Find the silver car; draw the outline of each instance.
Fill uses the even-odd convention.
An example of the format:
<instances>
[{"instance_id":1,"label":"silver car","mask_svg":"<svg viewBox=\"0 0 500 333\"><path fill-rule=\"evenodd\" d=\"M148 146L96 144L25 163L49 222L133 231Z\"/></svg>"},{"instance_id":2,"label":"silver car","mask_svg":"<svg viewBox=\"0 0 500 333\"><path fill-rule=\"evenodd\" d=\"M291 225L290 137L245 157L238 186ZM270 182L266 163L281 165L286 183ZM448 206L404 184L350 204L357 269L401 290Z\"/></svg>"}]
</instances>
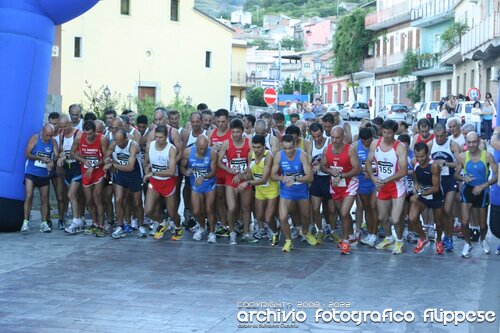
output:
<instances>
[{"instance_id":1,"label":"silver car","mask_svg":"<svg viewBox=\"0 0 500 333\"><path fill-rule=\"evenodd\" d=\"M346 102L341 112L341 117L345 120L360 120L364 118L370 118L370 112L368 104L363 102Z\"/></svg>"},{"instance_id":2,"label":"silver car","mask_svg":"<svg viewBox=\"0 0 500 333\"><path fill-rule=\"evenodd\" d=\"M396 121L400 121L402 120L407 122L411 122L413 116L407 106L403 104L388 104L381 109L379 113L379 116L383 118L384 120L389 119Z\"/></svg>"}]
</instances>

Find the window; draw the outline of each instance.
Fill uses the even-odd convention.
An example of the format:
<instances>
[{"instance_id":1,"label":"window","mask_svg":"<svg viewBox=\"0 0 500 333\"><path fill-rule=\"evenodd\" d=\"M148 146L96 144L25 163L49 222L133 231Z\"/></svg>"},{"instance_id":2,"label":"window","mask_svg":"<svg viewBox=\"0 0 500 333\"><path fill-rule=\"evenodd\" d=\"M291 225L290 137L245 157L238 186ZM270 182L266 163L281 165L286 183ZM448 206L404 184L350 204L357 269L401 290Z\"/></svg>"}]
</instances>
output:
<instances>
[{"instance_id":1,"label":"window","mask_svg":"<svg viewBox=\"0 0 500 333\"><path fill-rule=\"evenodd\" d=\"M170 20L173 21L179 21L179 12L178 14L179 6L179 0L171 0L170 13Z\"/></svg>"},{"instance_id":2,"label":"window","mask_svg":"<svg viewBox=\"0 0 500 333\"><path fill-rule=\"evenodd\" d=\"M260 73L264 72L267 68L268 67L264 64L257 64L256 66L256 70L259 74Z\"/></svg>"},{"instance_id":3,"label":"window","mask_svg":"<svg viewBox=\"0 0 500 333\"><path fill-rule=\"evenodd\" d=\"M156 100L156 87L140 86L138 88L138 96L141 101L145 99L146 98L151 98L152 100Z\"/></svg>"},{"instance_id":4,"label":"window","mask_svg":"<svg viewBox=\"0 0 500 333\"><path fill-rule=\"evenodd\" d=\"M211 68L211 59L212 61L211 57L211 53L213 52L209 51L206 51L205 58L205 67L207 68Z\"/></svg>"},{"instance_id":5,"label":"window","mask_svg":"<svg viewBox=\"0 0 500 333\"><path fill-rule=\"evenodd\" d=\"M304 65L304 69L309 69L310 67L310 63L309 62L305 62Z\"/></svg>"},{"instance_id":6,"label":"window","mask_svg":"<svg viewBox=\"0 0 500 333\"><path fill-rule=\"evenodd\" d=\"M130 0L121 0L120 13L120 14L125 15L130 15Z\"/></svg>"},{"instance_id":7,"label":"window","mask_svg":"<svg viewBox=\"0 0 500 333\"><path fill-rule=\"evenodd\" d=\"M75 37L74 40L74 57L77 58L81 58L81 46L82 38L80 37Z\"/></svg>"}]
</instances>

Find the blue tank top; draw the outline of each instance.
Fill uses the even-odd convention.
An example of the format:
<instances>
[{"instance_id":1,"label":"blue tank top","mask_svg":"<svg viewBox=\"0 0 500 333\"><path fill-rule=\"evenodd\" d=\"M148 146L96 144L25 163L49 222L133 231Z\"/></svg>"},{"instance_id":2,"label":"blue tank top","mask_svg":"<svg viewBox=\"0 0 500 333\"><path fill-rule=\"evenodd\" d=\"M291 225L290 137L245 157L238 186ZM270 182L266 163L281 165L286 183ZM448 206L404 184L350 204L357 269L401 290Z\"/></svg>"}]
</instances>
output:
<instances>
[{"instance_id":1,"label":"blue tank top","mask_svg":"<svg viewBox=\"0 0 500 333\"><path fill-rule=\"evenodd\" d=\"M31 154L38 157L45 157L52 158L53 154L53 144L51 139L46 143L43 142L40 135L39 135L36 143L32 151L31 150ZM29 174L41 177L49 177L50 175L46 164L38 160L34 161L32 160L28 160L26 166L26 174Z\"/></svg>"},{"instance_id":2,"label":"blue tank top","mask_svg":"<svg viewBox=\"0 0 500 333\"><path fill-rule=\"evenodd\" d=\"M300 177L304 176L304 171L303 166L300 160L300 157L302 150L298 148L296 151L295 156L293 160L289 160L286 156L285 152L283 151L280 152L280 164L281 174L284 176L293 176ZM280 194L291 194L295 195L298 193L308 193L308 183L294 183L292 186L288 187L282 182L280 182Z\"/></svg>"},{"instance_id":3,"label":"blue tank top","mask_svg":"<svg viewBox=\"0 0 500 333\"><path fill-rule=\"evenodd\" d=\"M482 150L481 153L481 157L479 161L473 162L470 158L470 152L468 151L466 152L465 163L465 170L464 174L473 177L473 180L467 184L473 186L477 186L483 184L488 181L489 173L489 166L486 160L486 151Z\"/></svg>"},{"instance_id":4,"label":"blue tank top","mask_svg":"<svg viewBox=\"0 0 500 333\"><path fill-rule=\"evenodd\" d=\"M211 159L210 160L211 149L212 148L208 147L205 154L202 158L196 158L196 146L192 146L190 152L188 163L188 167L192 172L190 176L190 182L192 187L194 191L203 191L208 190L213 187L216 179L215 177L209 179L205 179L203 183L199 186L196 186L195 183L196 178L207 175L211 171L210 167Z\"/></svg>"},{"instance_id":5,"label":"blue tank top","mask_svg":"<svg viewBox=\"0 0 500 333\"><path fill-rule=\"evenodd\" d=\"M366 168L366 162L369 152L370 148L365 148L362 143L361 139L358 139L357 151L359 162L362 167L365 166ZM365 177L366 173L362 170L358 176L358 178L360 183L372 183L371 179L369 179Z\"/></svg>"}]
</instances>

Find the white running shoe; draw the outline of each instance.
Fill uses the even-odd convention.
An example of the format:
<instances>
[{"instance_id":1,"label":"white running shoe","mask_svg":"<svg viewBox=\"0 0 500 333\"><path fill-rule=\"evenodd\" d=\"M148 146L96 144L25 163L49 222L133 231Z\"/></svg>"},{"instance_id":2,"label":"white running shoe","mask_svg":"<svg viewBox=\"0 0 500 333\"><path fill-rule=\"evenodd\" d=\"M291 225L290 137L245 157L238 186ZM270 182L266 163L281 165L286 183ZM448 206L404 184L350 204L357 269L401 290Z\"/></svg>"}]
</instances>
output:
<instances>
[{"instance_id":1,"label":"white running shoe","mask_svg":"<svg viewBox=\"0 0 500 333\"><path fill-rule=\"evenodd\" d=\"M483 249L483 252L486 254L490 254L490 248L488 240L485 238L484 240L480 240L480 243Z\"/></svg>"},{"instance_id":2,"label":"white running shoe","mask_svg":"<svg viewBox=\"0 0 500 333\"><path fill-rule=\"evenodd\" d=\"M153 221L152 225L151 223L151 230L149 234L149 235L154 236L157 230L160 225L160 223L156 221Z\"/></svg>"},{"instance_id":3,"label":"white running shoe","mask_svg":"<svg viewBox=\"0 0 500 333\"><path fill-rule=\"evenodd\" d=\"M197 229L193 236L193 239L197 241L199 241L203 238L203 234L204 236L206 230L200 227L200 228Z\"/></svg>"},{"instance_id":4,"label":"white running shoe","mask_svg":"<svg viewBox=\"0 0 500 333\"><path fill-rule=\"evenodd\" d=\"M121 226L118 226L112 234L111 236L116 239L122 238L126 237L127 234Z\"/></svg>"},{"instance_id":5,"label":"white running shoe","mask_svg":"<svg viewBox=\"0 0 500 333\"><path fill-rule=\"evenodd\" d=\"M137 219L132 219L131 221L131 225L132 229L137 230L139 228L139 224Z\"/></svg>"},{"instance_id":6,"label":"white running shoe","mask_svg":"<svg viewBox=\"0 0 500 333\"><path fill-rule=\"evenodd\" d=\"M40 232L46 233L50 233L52 231L47 222L45 221L40 224Z\"/></svg>"},{"instance_id":7,"label":"white running shoe","mask_svg":"<svg viewBox=\"0 0 500 333\"><path fill-rule=\"evenodd\" d=\"M29 232L29 222L28 220L24 220L22 225L21 232Z\"/></svg>"},{"instance_id":8,"label":"white running shoe","mask_svg":"<svg viewBox=\"0 0 500 333\"><path fill-rule=\"evenodd\" d=\"M137 237L140 238L147 238L147 232L145 227L144 226L140 226L138 230Z\"/></svg>"},{"instance_id":9,"label":"white running shoe","mask_svg":"<svg viewBox=\"0 0 500 333\"><path fill-rule=\"evenodd\" d=\"M214 232L210 232L210 235L209 233L207 243L214 243L215 245L216 241L216 236Z\"/></svg>"},{"instance_id":10,"label":"white running shoe","mask_svg":"<svg viewBox=\"0 0 500 333\"><path fill-rule=\"evenodd\" d=\"M234 232L230 232L230 238L229 243L232 245L237 245L237 236L236 232L232 231Z\"/></svg>"},{"instance_id":11,"label":"white running shoe","mask_svg":"<svg viewBox=\"0 0 500 333\"><path fill-rule=\"evenodd\" d=\"M471 254L472 248L473 248L471 244L465 243L461 254L463 258L469 258Z\"/></svg>"}]
</instances>

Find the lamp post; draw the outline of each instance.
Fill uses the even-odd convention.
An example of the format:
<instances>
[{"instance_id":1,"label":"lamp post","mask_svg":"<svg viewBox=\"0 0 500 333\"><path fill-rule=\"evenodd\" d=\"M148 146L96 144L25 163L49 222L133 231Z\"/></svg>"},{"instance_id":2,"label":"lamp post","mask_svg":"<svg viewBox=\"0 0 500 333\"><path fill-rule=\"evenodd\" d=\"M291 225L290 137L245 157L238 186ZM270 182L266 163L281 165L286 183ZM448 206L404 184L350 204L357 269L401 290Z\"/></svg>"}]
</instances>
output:
<instances>
[{"instance_id":1,"label":"lamp post","mask_svg":"<svg viewBox=\"0 0 500 333\"><path fill-rule=\"evenodd\" d=\"M103 95L105 96L105 108L107 111L109 104L109 98L111 94L111 92L108 86L106 85L103 91Z\"/></svg>"},{"instance_id":2,"label":"lamp post","mask_svg":"<svg viewBox=\"0 0 500 333\"><path fill-rule=\"evenodd\" d=\"M192 102L192 97L190 96L189 95L186 99L186 104L189 106L191 106Z\"/></svg>"},{"instance_id":3,"label":"lamp post","mask_svg":"<svg viewBox=\"0 0 500 333\"><path fill-rule=\"evenodd\" d=\"M127 96L128 102L129 103L128 108L131 109L131 104L133 100L133 96L130 92Z\"/></svg>"},{"instance_id":4,"label":"lamp post","mask_svg":"<svg viewBox=\"0 0 500 333\"><path fill-rule=\"evenodd\" d=\"M174 93L176 96L176 102L178 102L178 97L180 93L181 88L182 88L180 84L178 83L180 82L175 82L177 83L173 86L174 92Z\"/></svg>"}]
</instances>

